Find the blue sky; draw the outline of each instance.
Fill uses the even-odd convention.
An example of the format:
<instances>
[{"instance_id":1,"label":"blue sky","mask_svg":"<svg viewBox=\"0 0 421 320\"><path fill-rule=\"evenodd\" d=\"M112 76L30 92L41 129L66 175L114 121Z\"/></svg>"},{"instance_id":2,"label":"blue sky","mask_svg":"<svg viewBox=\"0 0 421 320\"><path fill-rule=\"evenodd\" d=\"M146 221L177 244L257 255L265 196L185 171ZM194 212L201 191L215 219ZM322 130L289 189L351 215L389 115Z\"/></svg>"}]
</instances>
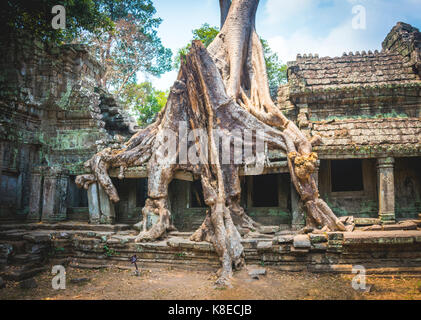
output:
<instances>
[{"instance_id":1,"label":"blue sky","mask_svg":"<svg viewBox=\"0 0 421 320\"><path fill-rule=\"evenodd\" d=\"M256 30L261 37L269 41L271 48L277 53L284 63L295 59L297 53L317 53L321 56L340 56L343 52L381 49L381 43L392 27L399 21L407 22L421 30L421 0L272 0L260 0L256 21ZM155 0L154 4L158 14L163 20L158 33L164 45L172 49L173 53L190 41L192 37L191 31L206 22L212 25L219 26L219 0ZM154 86L162 90L169 89L176 77L176 70L165 74L158 78L150 78ZM362 6L366 14L366 20L365 29L353 29L353 22L357 17L357 13L353 12L355 6Z\"/></svg>"}]
</instances>

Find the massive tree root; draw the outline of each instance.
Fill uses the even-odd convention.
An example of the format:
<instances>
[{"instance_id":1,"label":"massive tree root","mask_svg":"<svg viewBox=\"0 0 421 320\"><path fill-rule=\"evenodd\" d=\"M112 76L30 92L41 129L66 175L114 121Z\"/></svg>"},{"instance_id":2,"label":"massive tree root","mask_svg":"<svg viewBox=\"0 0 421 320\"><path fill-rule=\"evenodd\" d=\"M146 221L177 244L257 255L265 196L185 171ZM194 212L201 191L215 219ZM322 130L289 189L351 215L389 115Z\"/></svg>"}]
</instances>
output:
<instances>
[{"instance_id":1,"label":"massive tree root","mask_svg":"<svg viewBox=\"0 0 421 320\"><path fill-rule=\"evenodd\" d=\"M122 150L106 149L96 155L85 164L93 173L77 177L76 181L79 186L87 188L90 183L99 182L113 202L119 201L118 194L108 174L108 168L120 167L120 179L124 178L124 171L127 167L136 166L148 162L148 198L143 209L143 228L136 241L150 241L162 237L171 229L170 214L167 206L168 186L177 170L189 171L201 177L205 203L209 208L202 225L190 238L195 241L210 241L221 259L218 284L228 284L233 270L244 265L244 252L241 242L241 237L236 227L251 228L257 225L242 209L239 201L241 191L239 177L239 167L248 164L248 160L235 161L235 132L242 132L246 129L255 132L252 139L242 141L243 149L250 148L257 153L257 131L268 149L280 149L286 153L292 181L305 204L308 216L307 223L313 227L320 226L330 230L345 230L344 226L320 197L312 175L318 155L312 152L312 145L317 139L310 140L290 121L279 111L270 98L262 46L254 27L254 23L258 0L234 0L231 5L228 1L221 1L225 6L222 12L226 18L220 33L206 50L198 40L193 42L190 52L182 62L177 80L171 89L166 106L159 114L156 121L148 127L136 133ZM148 215L157 215L157 222L148 230L146 224ZM219 144L221 136L229 137L228 144ZM230 160L228 164L224 159L228 152ZM179 142L187 140L186 144Z\"/></svg>"}]
</instances>

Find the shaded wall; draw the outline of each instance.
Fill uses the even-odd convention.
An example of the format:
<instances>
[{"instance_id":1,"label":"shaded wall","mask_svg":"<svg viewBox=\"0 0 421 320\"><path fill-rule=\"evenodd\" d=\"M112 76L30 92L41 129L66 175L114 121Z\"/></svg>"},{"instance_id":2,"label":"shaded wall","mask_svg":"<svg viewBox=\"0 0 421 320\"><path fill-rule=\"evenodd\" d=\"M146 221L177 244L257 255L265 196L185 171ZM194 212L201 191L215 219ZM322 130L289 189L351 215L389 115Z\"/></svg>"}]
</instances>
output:
<instances>
[{"instance_id":1,"label":"shaded wall","mask_svg":"<svg viewBox=\"0 0 421 320\"><path fill-rule=\"evenodd\" d=\"M396 218L416 218L419 213L421 213L421 157L414 157L412 158L396 158L395 161L394 175L395 191L395 208Z\"/></svg>"},{"instance_id":2,"label":"shaded wall","mask_svg":"<svg viewBox=\"0 0 421 320\"><path fill-rule=\"evenodd\" d=\"M321 196L331 208L334 213L338 216L345 216L352 215L356 217L367 217L378 218L378 207L376 183L376 159L360 159L361 162L363 189L356 191L344 191L334 192L332 186L332 171L331 160L320 160L319 179L319 188ZM348 179L345 173L341 179ZM347 174L355 174L355 172L350 172Z\"/></svg>"}]
</instances>

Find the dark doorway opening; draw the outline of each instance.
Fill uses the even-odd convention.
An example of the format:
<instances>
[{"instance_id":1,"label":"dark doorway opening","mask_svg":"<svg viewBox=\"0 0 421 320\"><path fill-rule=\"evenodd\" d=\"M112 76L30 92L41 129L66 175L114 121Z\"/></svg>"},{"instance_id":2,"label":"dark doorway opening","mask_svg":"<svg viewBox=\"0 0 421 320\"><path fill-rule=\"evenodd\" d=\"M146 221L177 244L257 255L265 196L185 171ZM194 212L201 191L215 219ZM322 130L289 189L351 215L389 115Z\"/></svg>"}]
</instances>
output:
<instances>
[{"instance_id":1,"label":"dark doorway opening","mask_svg":"<svg viewBox=\"0 0 421 320\"><path fill-rule=\"evenodd\" d=\"M196 180L191 183L190 195L191 201L191 207L194 208L200 208L205 207L202 185L200 180Z\"/></svg>"},{"instance_id":2,"label":"dark doorway opening","mask_svg":"<svg viewBox=\"0 0 421 320\"><path fill-rule=\"evenodd\" d=\"M253 207L278 207L279 203L278 198L278 176L273 174L269 175L262 175L253 177L253 182L252 199Z\"/></svg>"},{"instance_id":3,"label":"dark doorway opening","mask_svg":"<svg viewBox=\"0 0 421 320\"><path fill-rule=\"evenodd\" d=\"M147 183L148 185L148 180L144 178L140 179L136 179L136 207L144 207L148 192L148 188Z\"/></svg>"},{"instance_id":4,"label":"dark doorway opening","mask_svg":"<svg viewBox=\"0 0 421 320\"><path fill-rule=\"evenodd\" d=\"M331 180L332 192L362 191L364 190L363 182L362 163L362 159L349 159L345 160L331 160Z\"/></svg>"},{"instance_id":5,"label":"dark doorway opening","mask_svg":"<svg viewBox=\"0 0 421 320\"><path fill-rule=\"evenodd\" d=\"M69 176L69 182L68 186L67 199L68 207L73 208L77 208L88 207L88 198L87 191L86 189L77 187L75 180L76 176L72 175L73 176Z\"/></svg>"}]
</instances>

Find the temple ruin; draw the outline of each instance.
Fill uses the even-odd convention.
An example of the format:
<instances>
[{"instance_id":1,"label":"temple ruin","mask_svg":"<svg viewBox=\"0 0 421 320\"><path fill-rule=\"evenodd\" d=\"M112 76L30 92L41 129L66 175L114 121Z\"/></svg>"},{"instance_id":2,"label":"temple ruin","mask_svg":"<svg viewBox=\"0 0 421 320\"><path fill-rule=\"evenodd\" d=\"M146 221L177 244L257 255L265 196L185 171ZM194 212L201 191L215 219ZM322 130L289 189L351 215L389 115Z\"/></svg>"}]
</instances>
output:
<instances>
[{"instance_id":1,"label":"temple ruin","mask_svg":"<svg viewBox=\"0 0 421 320\"><path fill-rule=\"evenodd\" d=\"M306 213L289 175L287 156L284 152L271 152L261 174L240 170L241 196L240 203L250 217L262 225L247 236L242 241L247 262L274 264L285 270L347 271L353 262L366 261L367 265L376 268L376 259L384 259L386 266L396 270L402 267L420 268L421 178L421 34L417 28L400 22L388 34L382 44L382 51L345 53L340 57L321 57L312 54L298 55L296 61L288 63L288 83L279 88L277 107L309 137L320 135L322 143L312 149L318 154L317 169L313 176L318 185L321 196L343 223L352 220L360 234L338 232L297 234L306 224ZM53 259L69 259L72 266L103 266L124 263L133 252L145 263L217 266L217 259L211 243L189 241L188 237L202 224L207 210L200 181L196 175L188 172L177 172L169 186L169 207L173 224L177 231L170 232L170 238L148 243L134 243L133 225L140 221L147 196L147 165L126 168L123 180L118 179L120 172L116 167L109 171L120 197L119 203L113 203L99 183L91 183L88 190L76 188L75 176L91 173L83 164L96 153L107 147L119 148L138 130L136 123L100 85L102 68L82 45L65 45L59 48L50 48L29 37L25 39L11 39L9 47L1 47L0 112L0 267L4 269L5 278L16 279L27 277L40 270L48 252L53 248ZM29 266L17 272L8 272L7 266L17 261ZM397 234L388 234L387 230L410 230ZM152 216L147 225L155 224Z\"/></svg>"}]
</instances>

